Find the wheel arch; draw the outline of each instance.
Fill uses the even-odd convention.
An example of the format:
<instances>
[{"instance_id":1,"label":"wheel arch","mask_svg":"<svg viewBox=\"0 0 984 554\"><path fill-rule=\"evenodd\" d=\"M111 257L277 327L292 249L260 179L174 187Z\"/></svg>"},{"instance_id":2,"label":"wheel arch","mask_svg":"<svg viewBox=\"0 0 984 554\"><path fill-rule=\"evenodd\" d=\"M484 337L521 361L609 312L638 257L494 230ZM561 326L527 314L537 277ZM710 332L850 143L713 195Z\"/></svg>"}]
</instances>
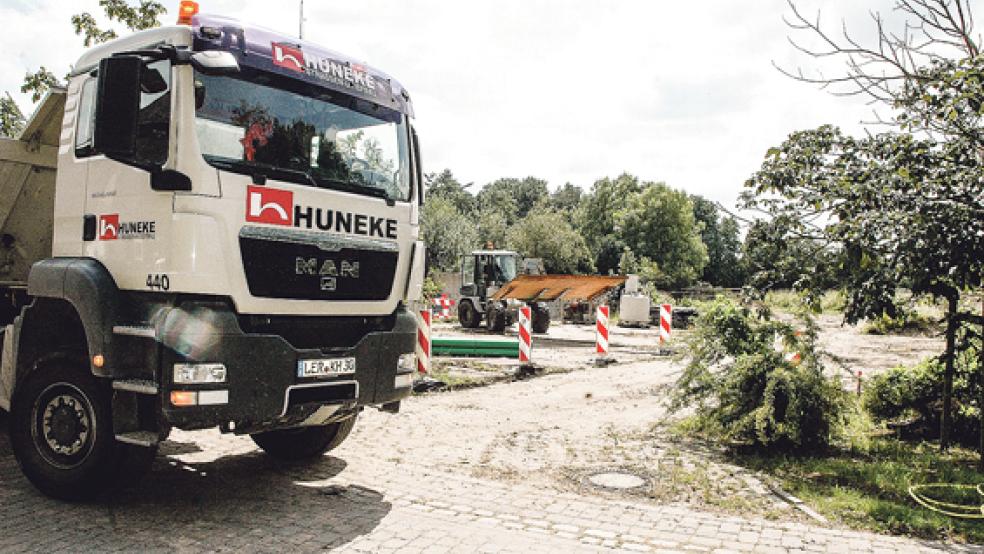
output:
<instances>
[{"instance_id":1,"label":"wheel arch","mask_svg":"<svg viewBox=\"0 0 984 554\"><path fill-rule=\"evenodd\" d=\"M53 258L34 263L28 277L28 294L35 298L34 302L25 308L21 316L17 358L18 378L35 366L37 360L44 357L44 350L73 352L86 358L86 363L94 375L106 377L112 375L113 326L116 320L119 298L119 290L113 278L101 263L89 258ZM92 361L95 355L103 355L104 364L98 368Z\"/></svg>"},{"instance_id":2,"label":"wheel arch","mask_svg":"<svg viewBox=\"0 0 984 554\"><path fill-rule=\"evenodd\" d=\"M18 383L27 375L38 368L61 361L91 365L88 354L87 339L84 325L75 308L65 299L38 298L24 310L19 318L14 382Z\"/></svg>"}]
</instances>

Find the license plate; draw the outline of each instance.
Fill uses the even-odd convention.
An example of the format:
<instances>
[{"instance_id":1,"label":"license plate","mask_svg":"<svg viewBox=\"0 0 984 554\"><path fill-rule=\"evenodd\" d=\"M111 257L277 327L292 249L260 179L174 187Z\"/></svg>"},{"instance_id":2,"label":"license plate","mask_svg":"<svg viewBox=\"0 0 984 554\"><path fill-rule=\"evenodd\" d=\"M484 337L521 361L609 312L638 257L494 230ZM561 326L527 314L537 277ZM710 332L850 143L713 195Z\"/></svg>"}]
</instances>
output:
<instances>
[{"instance_id":1,"label":"license plate","mask_svg":"<svg viewBox=\"0 0 984 554\"><path fill-rule=\"evenodd\" d=\"M348 357L346 358L316 359L299 360L297 363L297 373L298 377L320 377L354 373L356 369L355 357Z\"/></svg>"}]
</instances>

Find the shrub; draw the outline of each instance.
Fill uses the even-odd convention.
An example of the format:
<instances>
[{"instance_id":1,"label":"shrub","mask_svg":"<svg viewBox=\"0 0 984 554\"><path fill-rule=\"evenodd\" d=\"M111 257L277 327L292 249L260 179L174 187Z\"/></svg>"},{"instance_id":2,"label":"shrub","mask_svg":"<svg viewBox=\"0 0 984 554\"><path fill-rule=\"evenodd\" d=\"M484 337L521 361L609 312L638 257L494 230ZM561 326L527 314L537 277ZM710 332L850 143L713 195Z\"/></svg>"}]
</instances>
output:
<instances>
[{"instance_id":1,"label":"shrub","mask_svg":"<svg viewBox=\"0 0 984 554\"><path fill-rule=\"evenodd\" d=\"M936 331L937 325L929 318L915 311L900 312L894 318L885 313L868 321L862 329L862 333L877 335L900 334L927 334Z\"/></svg>"},{"instance_id":2,"label":"shrub","mask_svg":"<svg viewBox=\"0 0 984 554\"><path fill-rule=\"evenodd\" d=\"M442 287L437 278L435 270L431 270L425 278L422 288L422 295L421 302L428 304L442 293Z\"/></svg>"},{"instance_id":3,"label":"shrub","mask_svg":"<svg viewBox=\"0 0 984 554\"><path fill-rule=\"evenodd\" d=\"M806 333L795 334L791 326L780 322L756 320L748 310L721 298L708 305L698 318L691 340L688 365L679 381L673 404L674 410L693 405L701 430L728 440L765 448L789 450L822 448L827 446L839 428L844 412L846 395L837 382L824 376L816 353L816 328L808 321ZM799 364L788 359L788 352L798 352L802 358ZM789 351L776 348L777 336Z\"/></svg>"},{"instance_id":4,"label":"shrub","mask_svg":"<svg viewBox=\"0 0 984 554\"><path fill-rule=\"evenodd\" d=\"M918 424L911 427L922 438L934 438L938 435L942 406L941 402L945 364L938 358L930 358L912 366L899 366L877 375L868 380L862 398L863 407L877 420L897 422L914 418ZM955 365L953 389L953 418L952 435L954 440L969 445L974 444L979 435L981 370L979 364L979 340L972 340L964 334L968 346L958 354Z\"/></svg>"}]
</instances>

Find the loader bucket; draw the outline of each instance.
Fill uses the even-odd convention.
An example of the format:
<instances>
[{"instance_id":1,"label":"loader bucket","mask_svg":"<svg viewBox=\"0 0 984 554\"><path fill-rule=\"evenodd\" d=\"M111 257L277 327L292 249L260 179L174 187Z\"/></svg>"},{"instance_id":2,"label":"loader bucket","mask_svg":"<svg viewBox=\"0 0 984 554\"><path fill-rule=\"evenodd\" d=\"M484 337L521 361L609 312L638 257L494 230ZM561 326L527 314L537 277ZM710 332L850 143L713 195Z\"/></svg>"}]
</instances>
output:
<instances>
[{"instance_id":1,"label":"loader bucket","mask_svg":"<svg viewBox=\"0 0 984 554\"><path fill-rule=\"evenodd\" d=\"M584 301L590 301L603 294L623 284L627 278L622 276L560 275L521 275L504 285L493 295L492 300L514 299L526 302L539 301L547 302L560 299L567 302Z\"/></svg>"}]
</instances>

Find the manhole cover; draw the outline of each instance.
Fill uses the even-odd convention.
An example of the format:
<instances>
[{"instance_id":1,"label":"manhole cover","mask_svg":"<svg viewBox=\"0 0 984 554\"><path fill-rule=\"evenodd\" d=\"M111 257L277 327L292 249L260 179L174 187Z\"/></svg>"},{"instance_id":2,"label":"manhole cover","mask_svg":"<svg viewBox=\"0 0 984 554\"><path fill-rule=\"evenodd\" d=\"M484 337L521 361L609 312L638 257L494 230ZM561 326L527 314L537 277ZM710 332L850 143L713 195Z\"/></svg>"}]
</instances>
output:
<instances>
[{"instance_id":1,"label":"manhole cover","mask_svg":"<svg viewBox=\"0 0 984 554\"><path fill-rule=\"evenodd\" d=\"M636 488L644 486L647 482L642 478L633 474L622 472L604 472L592 475L588 477L589 482L596 486L612 489L618 489L623 490Z\"/></svg>"}]
</instances>

